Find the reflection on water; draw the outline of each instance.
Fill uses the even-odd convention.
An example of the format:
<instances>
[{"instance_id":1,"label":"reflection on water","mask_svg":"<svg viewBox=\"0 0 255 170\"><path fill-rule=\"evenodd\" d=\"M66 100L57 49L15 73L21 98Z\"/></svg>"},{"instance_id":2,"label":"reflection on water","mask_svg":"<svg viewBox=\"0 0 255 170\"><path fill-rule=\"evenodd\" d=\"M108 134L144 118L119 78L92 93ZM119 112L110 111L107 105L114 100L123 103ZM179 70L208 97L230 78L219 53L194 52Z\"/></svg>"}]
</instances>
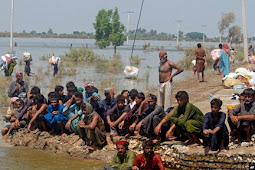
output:
<instances>
[{"instance_id":1,"label":"reflection on water","mask_svg":"<svg viewBox=\"0 0 255 170\"><path fill-rule=\"evenodd\" d=\"M20 169L24 170L31 169L77 169L90 170L103 169L105 162L96 160L86 160L82 159L72 158L67 155L51 153L51 152L36 150L31 149L27 148L17 147L12 147L7 144L3 142L2 137L0 134L0 169ZM6 123L2 120L2 116L4 116L6 112L6 108L1 108L0 115L0 130L4 127Z\"/></svg>"},{"instance_id":2,"label":"reflection on water","mask_svg":"<svg viewBox=\"0 0 255 170\"><path fill-rule=\"evenodd\" d=\"M88 170L103 169L105 163L101 161L93 160L86 160L74 158L71 158L67 155L53 154L49 152L29 149L27 148L12 147L10 148L1 148L0 146L0 165L1 165L0 169L79 169Z\"/></svg>"}]
</instances>

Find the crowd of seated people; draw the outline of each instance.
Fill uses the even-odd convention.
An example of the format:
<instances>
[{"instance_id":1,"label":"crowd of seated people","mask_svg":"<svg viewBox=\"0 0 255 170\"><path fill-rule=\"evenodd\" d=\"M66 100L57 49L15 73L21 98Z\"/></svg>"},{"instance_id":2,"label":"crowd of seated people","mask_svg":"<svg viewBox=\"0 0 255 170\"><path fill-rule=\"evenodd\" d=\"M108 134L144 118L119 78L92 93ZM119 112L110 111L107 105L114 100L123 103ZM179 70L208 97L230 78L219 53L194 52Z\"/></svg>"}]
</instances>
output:
<instances>
[{"instance_id":1,"label":"crowd of seated people","mask_svg":"<svg viewBox=\"0 0 255 170\"><path fill-rule=\"evenodd\" d=\"M76 87L74 82L68 82L66 85L66 95L64 95L64 87L60 85L56 86L54 91L50 92L47 99L41 93L40 88L36 86L32 87L30 91L18 89L22 86L12 83L8 92L13 92L9 103L8 112L6 116L7 125L2 130L2 135L14 135L18 128L27 128L27 130L35 133L39 131L53 135L58 134L62 136L71 135L79 135L83 140L83 146L92 149L103 147L106 143L106 133L111 131L113 136L123 136L127 138L133 135L137 135L145 137L154 142L161 142L165 140L174 139L183 141L186 146L194 147L203 144L207 150L224 150L228 148L229 139L237 143L245 141L250 142L255 129L255 103L254 99L255 95L254 91L250 88L243 91L242 96L242 102L229 111L229 116L220 111L222 104L221 99L213 99L211 102L211 112L205 114L200 111L198 107L189 102L189 97L187 92L183 91L178 91L175 97L179 105L165 109L157 104L157 97L153 94L146 95L142 92L139 92L135 89L129 90L124 90L118 94L111 88L104 89L104 98L100 96L96 87L89 83L85 84L84 90ZM17 76L17 82L23 82L20 72ZM230 136L225 121L227 118L230 128Z\"/></svg>"}]
</instances>

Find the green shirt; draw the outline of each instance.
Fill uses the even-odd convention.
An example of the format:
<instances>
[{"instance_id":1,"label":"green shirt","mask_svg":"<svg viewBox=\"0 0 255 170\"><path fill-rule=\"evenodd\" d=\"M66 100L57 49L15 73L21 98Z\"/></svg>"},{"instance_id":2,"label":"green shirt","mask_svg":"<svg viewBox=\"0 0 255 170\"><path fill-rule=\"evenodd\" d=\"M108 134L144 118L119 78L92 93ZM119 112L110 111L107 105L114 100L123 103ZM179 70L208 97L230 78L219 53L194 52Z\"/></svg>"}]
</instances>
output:
<instances>
[{"instance_id":1,"label":"green shirt","mask_svg":"<svg viewBox=\"0 0 255 170\"><path fill-rule=\"evenodd\" d=\"M188 120L195 120L201 123L203 123L204 118L204 114L195 106L192 104L188 102L184 107L180 107L178 106L172 110L174 110L174 111L172 115L169 119L171 122L176 124L182 127L183 127ZM183 115L183 117L179 118L182 113ZM166 115L165 120L166 118L168 118Z\"/></svg>"},{"instance_id":2,"label":"green shirt","mask_svg":"<svg viewBox=\"0 0 255 170\"><path fill-rule=\"evenodd\" d=\"M121 163L121 161L118 155L118 151L117 154L116 152L111 163L110 162L110 166L119 170L127 170L133 166L134 162L136 156L134 152L130 150L129 149L125 155L123 163Z\"/></svg>"}]
</instances>

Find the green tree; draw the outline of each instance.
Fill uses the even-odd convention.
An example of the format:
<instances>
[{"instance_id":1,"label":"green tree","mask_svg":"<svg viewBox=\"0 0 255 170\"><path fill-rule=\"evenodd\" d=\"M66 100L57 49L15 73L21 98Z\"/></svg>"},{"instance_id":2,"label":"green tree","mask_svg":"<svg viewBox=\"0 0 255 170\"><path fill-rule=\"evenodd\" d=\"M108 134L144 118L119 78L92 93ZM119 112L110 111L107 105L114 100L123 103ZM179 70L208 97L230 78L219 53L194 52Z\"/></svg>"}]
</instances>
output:
<instances>
[{"instance_id":1,"label":"green tree","mask_svg":"<svg viewBox=\"0 0 255 170\"><path fill-rule=\"evenodd\" d=\"M124 26L121 22L120 24L118 10L116 7L112 16L112 21L111 25L112 29L110 36L110 40L114 48L114 54L116 54L116 47L122 45L123 45L124 42L126 37L124 34L125 27Z\"/></svg>"},{"instance_id":2,"label":"green tree","mask_svg":"<svg viewBox=\"0 0 255 170\"><path fill-rule=\"evenodd\" d=\"M186 34L186 37L192 39L197 39L202 40L203 38L203 33L195 32L190 32ZM206 36L205 37L206 39Z\"/></svg>"},{"instance_id":3,"label":"green tree","mask_svg":"<svg viewBox=\"0 0 255 170\"><path fill-rule=\"evenodd\" d=\"M232 43L240 43L241 37L242 36L241 33L241 27L237 25L233 25L235 26L230 27L229 31L228 36L230 40L230 45L231 47Z\"/></svg>"},{"instance_id":4,"label":"green tree","mask_svg":"<svg viewBox=\"0 0 255 170\"><path fill-rule=\"evenodd\" d=\"M47 33L49 34L53 34L53 30L51 29L49 29Z\"/></svg>"}]
</instances>

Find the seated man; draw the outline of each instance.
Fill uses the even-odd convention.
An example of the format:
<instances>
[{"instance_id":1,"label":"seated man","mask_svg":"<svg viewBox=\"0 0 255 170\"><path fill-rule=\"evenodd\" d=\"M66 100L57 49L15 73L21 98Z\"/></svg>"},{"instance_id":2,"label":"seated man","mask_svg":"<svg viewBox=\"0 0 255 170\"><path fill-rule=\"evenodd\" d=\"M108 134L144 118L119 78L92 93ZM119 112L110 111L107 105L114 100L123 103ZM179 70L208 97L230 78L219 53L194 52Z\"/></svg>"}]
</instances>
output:
<instances>
[{"instance_id":1,"label":"seated man","mask_svg":"<svg viewBox=\"0 0 255 170\"><path fill-rule=\"evenodd\" d=\"M154 130L158 124L165 116L165 112L163 108L155 103L157 103L157 98L155 95L151 94L150 93L148 100L147 98L149 107L142 113L142 115L146 115L145 118L141 119L141 120L136 127L136 131L135 134L137 134L140 130L140 134L143 136L153 139L157 138L157 140L161 140L161 136L159 136L155 135Z\"/></svg>"},{"instance_id":2,"label":"seated man","mask_svg":"<svg viewBox=\"0 0 255 170\"><path fill-rule=\"evenodd\" d=\"M28 97L29 99L27 103L20 112L17 118L18 121L21 121L17 123L26 123L28 120L29 119L27 115L26 116L27 111L31 110L33 108L31 107L35 105L35 101L34 100L37 94L40 94L40 88L36 86L34 86L30 91L28 94ZM45 98L45 103L47 103L46 99Z\"/></svg>"},{"instance_id":3,"label":"seated man","mask_svg":"<svg viewBox=\"0 0 255 170\"><path fill-rule=\"evenodd\" d=\"M128 142L126 141L119 141L116 143L117 151L114 156L111 163L106 165L105 168L105 170L128 170L133 166L135 158L136 157L134 152L130 150L128 150Z\"/></svg>"},{"instance_id":4,"label":"seated man","mask_svg":"<svg viewBox=\"0 0 255 170\"><path fill-rule=\"evenodd\" d=\"M42 94L37 94L34 100L35 101L35 105L32 108L32 118L28 124L28 128L27 126L28 131L31 131L31 125L34 124L36 128L34 132L41 131L47 131L47 128L45 122L42 120L44 120L44 116L47 112L48 105L44 103L45 98L44 97Z\"/></svg>"},{"instance_id":5,"label":"seated man","mask_svg":"<svg viewBox=\"0 0 255 170\"><path fill-rule=\"evenodd\" d=\"M194 147L201 144L199 140L199 134L201 133L204 117L203 113L195 106L193 104L189 103L189 97L186 91L178 91L175 97L177 99L178 105L174 110L173 114L172 115L169 120L176 125L176 129L180 134L184 134L188 139L185 143L187 145L191 145L189 146Z\"/></svg>"},{"instance_id":6,"label":"seated man","mask_svg":"<svg viewBox=\"0 0 255 170\"><path fill-rule=\"evenodd\" d=\"M226 126L225 124L226 114L220 111L222 105L222 101L219 99L214 99L210 101L211 107L211 112L206 113L204 117L203 132L203 143L205 147L205 152L207 153L210 149L213 151L222 150L226 149L229 143L228 131Z\"/></svg>"},{"instance_id":7,"label":"seated man","mask_svg":"<svg viewBox=\"0 0 255 170\"><path fill-rule=\"evenodd\" d=\"M62 114L64 107L64 106L59 104L58 102L58 98L51 98L51 103L48 107L48 113L45 115L44 116L46 123L46 125L52 130L48 133L52 134L56 131L58 134L60 131L61 136L64 136L65 134L65 124L67 120L67 118L66 116Z\"/></svg>"},{"instance_id":8,"label":"seated man","mask_svg":"<svg viewBox=\"0 0 255 170\"><path fill-rule=\"evenodd\" d=\"M114 89L113 89L108 88L104 89L104 94L106 98L100 101L99 103L99 107L102 111L102 115L105 117L103 118L105 123L106 131L110 131L109 125L108 127L107 124L108 126L106 118L108 110L112 109L117 103L116 98L114 96L115 94Z\"/></svg>"},{"instance_id":9,"label":"seated man","mask_svg":"<svg viewBox=\"0 0 255 170\"><path fill-rule=\"evenodd\" d=\"M7 111L7 115L5 116L6 120L8 123L1 131L3 136L6 135L10 135L8 134L14 135L16 131L17 128L22 127L20 128L25 127L26 124L24 123L20 125L17 119L17 116L24 106L22 100L16 97L13 97L10 101L9 106Z\"/></svg>"},{"instance_id":10,"label":"seated man","mask_svg":"<svg viewBox=\"0 0 255 170\"><path fill-rule=\"evenodd\" d=\"M75 92L73 96L66 102L66 105L63 110L63 114L66 115L68 120L65 127L68 130L72 133L77 133L77 126L79 121L84 119L85 115L80 112L81 113L79 113L81 105L82 105L83 101L83 94L79 92Z\"/></svg>"},{"instance_id":11,"label":"seated man","mask_svg":"<svg viewBox=\"0 0 255 170\"><path fill-rule=\"evenodd\" d=\"M127 131L127 130L124 126L120 126L120 124L123 120L127 113L128 112L130 111L129 105L125 105L125 99L123 95L118 95L116 98L117 102L117 106L116 104L112 109L108 110L107 117L106 115L107 121L107 122L112 130L115 130L114 135L115 136L119 135L122 136L126 135Z\"/></svg>"},{"instance_id":12,"label":"seated man","mask_svg":"<svg viewBox=\"0 0 255 170\"><path fill-rule=\"evenodd\" d=\"M27 83L23 81L23 74L20 70L19 72L16 72L16 80L12 82L11 83L8 90L8 96L11 97L18 97L18 96L21 92L25 92L26 94L29 90L29 88Z\"/></svg>"},{"instance_id":13,"label":"seated man","mask_svg":"<svg viewBox=\"0 0 255 170\"><path fill-rule=\"evenodd\" d=\"M148 108L149 106L146 99L146 102L145 99L144 93L141 92L137 94L135 98L135 103L136 103L133 107L128 113L125 117L124 120L126 125L129 130L130 133L133 133L137 124L139 121L142 112Z\"/></svg>"},{"instance_id":14,"label":"seated man","mask_svg":"<svg viewBox=\"0 0 255 170\"><path fill-rule=\"evenodd\" d=\"M133 164L132 170L144 170L142 169L151 170L155 170L160 169L158 170L163 170L165 169L163 163L159 154L155 154L153 150L153 145L152 141L145 141L143 144L143 148L144 152L142 153L137 155L135 159L134 166Z\"/></svg>"},{"instance_id":15,"label":"seated man","mask_svg":"<svg viewBox=\"0 0 255 170\"><path fill-rule=\"evenodd\" d=\"M229 111L229 115L230 119L228 119L229 125L231 129L231 131L235 131L236 136L237 138L236 142L238 143L241 142L245 137L247 142L251 142L251 136L254 132L255 108L255 99L254 101L255 94L254 90L250 88L248 88L243 91L245 98L245 102L241 103L237 106L231 110Z\"/></svg>"},{"instance_id":16,"label":"seated man","mask_svg":"<svg viewBox=\"0 0 255 170\"><path fill-rule=\"evenodd\" d=\"M79 121L77 128L79 135L83 140L84 141L86 146L84 147L89 147L87 148L93 150L96 148L101 148L107 144L106 140L106 136L104 128L104 122L102 118L95 112L90 104L86 102L81 104L81 109L78 113L79 115L84 114L84 119Z\"/></svg>"}]
</instances>

